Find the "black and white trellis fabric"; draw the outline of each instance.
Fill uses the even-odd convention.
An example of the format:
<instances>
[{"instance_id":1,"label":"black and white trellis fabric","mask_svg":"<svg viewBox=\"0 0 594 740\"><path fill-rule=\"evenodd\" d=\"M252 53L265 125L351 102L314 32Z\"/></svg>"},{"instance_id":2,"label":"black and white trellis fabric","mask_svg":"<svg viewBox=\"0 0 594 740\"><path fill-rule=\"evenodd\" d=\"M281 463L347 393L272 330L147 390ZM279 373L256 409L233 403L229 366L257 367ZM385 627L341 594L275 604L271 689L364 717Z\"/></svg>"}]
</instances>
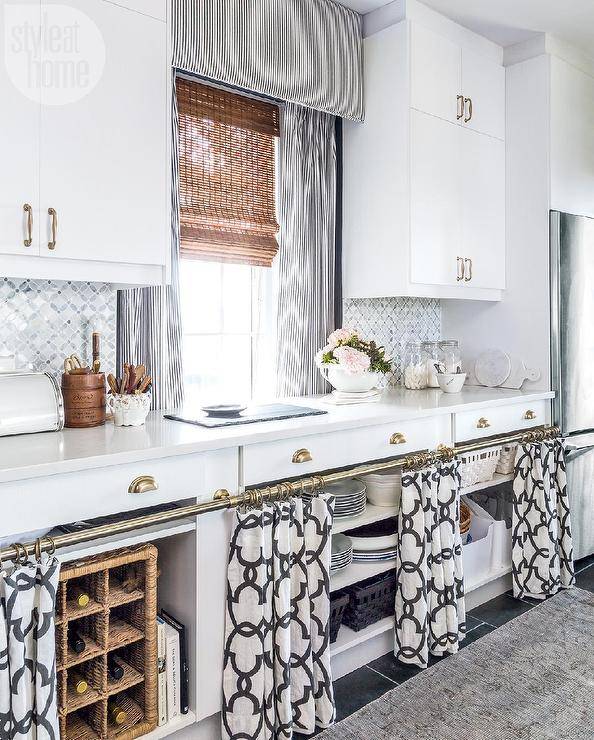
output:
<instances>
[{"instance_id":1,"label":"black and white trellis fabric","mask_svg":"<svg viewBox=\"0 0 594 740\"><path fill-rule=\"evenodd\" d=\"M10 572L0 571L0 739L5 740L16 740L20 738L30 740L58 740L60 735L58 726L55 651L55 610L59 571L59 560L47 557L43 562L17 566Z\"/></svg>"},{"instance_id":2,"label":"black and white trellis fabric","mask_svg":"<svg viewBox=\"0 0 594 740\"><path fill-rule=\"evenodd\" d=\"M517 454L513 489L514 493L512 532L512 570L514 595L518 598L524 597L543 598L555 594L562 588L570 588L575 584L569 503L566 480L565 455L565 442L561 438L548 441L519 445Z\"/></svg>"},{"instance_id":3,"label":"black and white trellis fabric","mask_svg":"<svg viewBox=\"0 0 594 740\"><path fill-rule=\"evenodd\" d=\"M395 655L401 662L422 667L427 667L429 654L437 656L457 652L466 630L461 538L459 528L460 484L459 461L439 464L402 476L402 498L398 524L399 544L396 564L397 574L397 587L395 603Z\"/></svg>"},{"instance_id":4,"label":"black and white trellis fabric","mask_svg":"<svg viewBox=\"0 0 594 740\"><path fill-rule=\"evenodd\" d=\"M329 581L331 550L331 530L334 498L322 495L310 500L293 499L282 504L266 505L261 510L237 511L229 558L223 687L222 736L231 740L290 740L295 732L312 735L316 727L327 727L333 722L335 713L330 664L329 623Z\"/></svg>"}]
</instances>

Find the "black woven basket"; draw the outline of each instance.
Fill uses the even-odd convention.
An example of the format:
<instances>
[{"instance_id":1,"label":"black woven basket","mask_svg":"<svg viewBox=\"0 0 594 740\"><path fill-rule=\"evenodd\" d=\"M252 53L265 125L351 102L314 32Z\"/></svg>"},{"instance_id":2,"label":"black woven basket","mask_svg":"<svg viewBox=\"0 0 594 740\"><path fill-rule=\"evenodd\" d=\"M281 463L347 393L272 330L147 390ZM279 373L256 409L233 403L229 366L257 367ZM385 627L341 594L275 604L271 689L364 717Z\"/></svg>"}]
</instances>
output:
<instances>
[{"instance_id":1,"label":"black woven basket","mask_svg":"<svg viewBox=\"0 0 594 740\"><path fill-rule=\"evenodd\" d=\"M386 617L394 614L395 608L396 577L395 569L385 573L366 580L344 590L350 594L350 599L342 620L345 625L357 632Z\"/></svg>"},{"instance_id":2,"label":"black woven basket","mask_svg":"<svg viewBox=\"0 0 594 740\"><path fill-rule=\"evenodd\" d=\"M338 591L330 595L330 643L334 643L336 641L340 627L342 623L344 612L348 605L351 596L345 591Z\"/></svg>"}]
</instances>

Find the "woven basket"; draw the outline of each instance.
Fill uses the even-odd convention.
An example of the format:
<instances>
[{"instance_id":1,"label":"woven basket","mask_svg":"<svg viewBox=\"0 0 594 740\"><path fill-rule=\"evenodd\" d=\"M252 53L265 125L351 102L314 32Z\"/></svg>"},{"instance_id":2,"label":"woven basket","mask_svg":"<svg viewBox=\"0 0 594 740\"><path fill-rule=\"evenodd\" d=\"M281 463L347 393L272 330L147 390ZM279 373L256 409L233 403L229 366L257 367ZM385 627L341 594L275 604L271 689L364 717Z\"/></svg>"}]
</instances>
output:
<instances>
[{"instance_id":1,"label":"woven basket","mask_svg":"<svg viewBox=\"0 0 594 740\"><path fill-rule=\"evenodd\" d=\"M152 731L157 725L157 648L156 639L157 549L151 545L142 546L108 553L85 559L64 567L60 575L56 614L56 635L60 734L61 740L83 740L115 738L129 740ZM115 651L124 671L123 677L115 682L109 675L107 669L107 654ZM126 715L124 723L115 726L108 717L109 701L116 701ZM86 648L78 654L68 645L68 636L75 630L83 636ZM89 689L78 695L69 680L73 673L86 680ZM91 597L89 603L81 609L74 599L75 589L81 589Z\"/></svg>"},{"instance_id":2,"label":"woven basket","mask_svg":"<svg viewBox=\"0 0 594 740\"><path fill-rule=\"evenodd\" d=\"M330 595L330 624L329 628L330 634L330 643L334 643L336 640L342 623L344 612L349 602L350 598L349 594L344 591L338 591Z\"/></svg>"},{"instance_id":3,"label":"woven basket","mask_svg":"<svg viewBox=\"0 0 594 740\"><path fill-rule=\"evenodd\" d=\"M515 466L515 461L518 444L504 444L501 449L500 456L497 466L496 472L501 474L508 475L514 472Z\"/></svg>"},{"instance_id":4,"label":"woven basket","mask_svg":"<svg viewBox=\"0 0 594 740\"><path fill-rule=\"evenodd\" d=\"M395 569L387 573L368 579L344 590L350 595L349 603L344 613L343 624L355 631L359 631L372 624L386 617L394 614L395 604L396 580Z\"/></svg>"},{"instance_id":5,"label":"woven basket","mask_svg":"<svg viewBox=\"0 0 594 740\"><path fill-rule=\"evenodd\" d=\"M460 506L460 534L466 534L469 530L471 525L472 513L470 509L466 504L462 502Z\"/></svg>"},{"instance_id":6,"label":"woven basket","mask_svg":"<svg viewBox=\"0 0 594 740\"><path fill-rule=\"evenodd\" d=\"M479 483L491 481L496 471L499 458L500 447L493 447L466 453L460 454L459 458L461 462L459 469L461 478L461 487L465 488Z\"/></svg>"}]
</instances>

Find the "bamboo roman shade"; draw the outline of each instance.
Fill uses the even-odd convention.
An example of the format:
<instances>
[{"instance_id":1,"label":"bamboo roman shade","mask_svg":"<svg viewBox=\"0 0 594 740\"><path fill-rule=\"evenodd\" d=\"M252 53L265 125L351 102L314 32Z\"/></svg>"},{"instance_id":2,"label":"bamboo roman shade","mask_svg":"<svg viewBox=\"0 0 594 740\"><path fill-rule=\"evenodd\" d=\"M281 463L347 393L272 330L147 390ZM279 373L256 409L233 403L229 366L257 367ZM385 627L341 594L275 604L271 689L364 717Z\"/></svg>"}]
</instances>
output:
<instances>
[{"instance_id":1,"label":"bamboo roman shade","mask_svg":"<svg viewBox=\"0 0 594 740\"><path fill-rule=\"evenodd\" d=\"M176 81L179 123L180 257L263 266L270 266L278 249L276 234L279 228L275 212L275 140L279 135L279 108L275 105L181 78Z\"/></svg>"}]
</instances>

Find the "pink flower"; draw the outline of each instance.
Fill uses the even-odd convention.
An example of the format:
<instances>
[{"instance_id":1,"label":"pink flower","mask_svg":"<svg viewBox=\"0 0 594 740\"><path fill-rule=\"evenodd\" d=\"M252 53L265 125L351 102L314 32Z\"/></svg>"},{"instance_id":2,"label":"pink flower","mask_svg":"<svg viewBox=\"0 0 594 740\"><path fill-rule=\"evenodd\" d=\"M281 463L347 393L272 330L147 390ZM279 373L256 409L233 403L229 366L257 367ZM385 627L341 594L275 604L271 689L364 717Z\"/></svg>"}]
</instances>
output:
<instances>
[{"instance_id":1,"label":"pink flower","mask_svg":"<svg viewBox=\"0 0 594 740\"><path fill-rule=\"evenodd\" d=\"M368 370L370 365L370 357L364 353L351 347L343 346L335 347L333 354L339 363L339 367L349 374L354 375L362 374Z\"/></svg>"},{"instance_id":2,"label":"pink flower","mask_svg":"<svg viewBox=\"0 0 594 740\"><path fill-rule=\"evenodd\" d=\"M328 342L328 346L332 349L338 346L340 342L346 342L352 337L355 332L347 328L339 328L332 332L329 336L327 340Z\"/></svg>"}]
</instances>

